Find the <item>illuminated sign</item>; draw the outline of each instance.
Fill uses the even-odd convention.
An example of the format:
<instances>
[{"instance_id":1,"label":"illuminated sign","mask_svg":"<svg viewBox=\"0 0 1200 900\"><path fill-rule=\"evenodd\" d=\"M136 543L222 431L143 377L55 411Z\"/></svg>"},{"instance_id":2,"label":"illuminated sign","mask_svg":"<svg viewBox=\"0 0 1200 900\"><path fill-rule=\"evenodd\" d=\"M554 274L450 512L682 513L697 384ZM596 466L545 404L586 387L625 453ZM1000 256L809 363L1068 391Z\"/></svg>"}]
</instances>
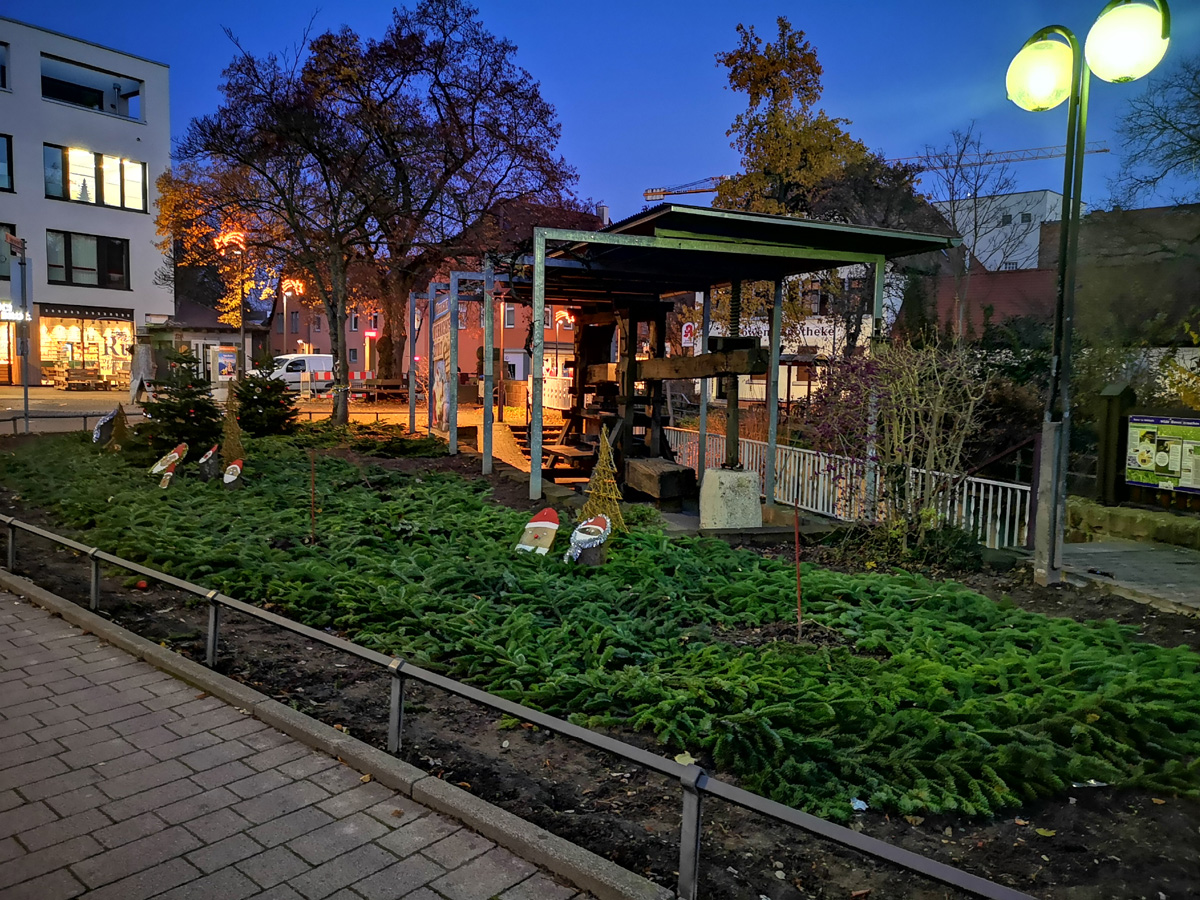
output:
<instances>
[{"instance_id":1,"label":"illuminated sign","mask_svg":"<svg viewBox=\"0 0 1200 900\"><path fill-rule=\"evenodd\" d=\"M363 333L365 338L373 339L378 336L378 330L365 330Z\"/></svg>"},{"instance_id":2,"label":"illuminated sign","mask_svg":"<svg viewBox=\"0 0 1200 900\"><path fill-rule=\"evenodd\" d=\"M11 321L16 322L27 321L31 321L32 317L30 313L22 310L16 309L10 301L0 301L0 321Z\"/></svg>"}]
</instances>

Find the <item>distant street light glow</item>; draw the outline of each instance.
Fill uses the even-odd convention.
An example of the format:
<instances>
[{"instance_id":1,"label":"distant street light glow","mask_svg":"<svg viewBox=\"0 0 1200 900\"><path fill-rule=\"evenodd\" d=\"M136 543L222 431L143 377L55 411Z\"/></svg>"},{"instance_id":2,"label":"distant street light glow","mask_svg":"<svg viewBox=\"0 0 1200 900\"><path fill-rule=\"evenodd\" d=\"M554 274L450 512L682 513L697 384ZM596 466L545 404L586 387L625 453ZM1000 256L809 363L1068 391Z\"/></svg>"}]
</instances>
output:
<instances>
[{"instance_id":1,"label":"distant street light glow","mask_svg":"<svg viewBox=\"0 0 1200 900\"><path fill-rule=\"evenodd\" d=\"M1104 11L1091 28L1085 43L1085 58L1093 74L1104 81L1120 83L1136 80L1151 72L1162 59L1169 45L1169 37L1165 33L1163 16L1157 8L1140 3L1123 2Z\"/></svg>"},{"instance_id":2,"label":"distant street light glow","mask_svg":"<svg viewBox=\"0 0 1200 900\"><path fill-rule=\"evenodd\" d=\"M1045 39L1027 44L1012 60L1006 76L1007 97L1023 109L1030 111L1045 111L1058 106L1070 96L1072 76L1072 55L1070 47L1061 41Z\"/></svg>"}]
</instances>

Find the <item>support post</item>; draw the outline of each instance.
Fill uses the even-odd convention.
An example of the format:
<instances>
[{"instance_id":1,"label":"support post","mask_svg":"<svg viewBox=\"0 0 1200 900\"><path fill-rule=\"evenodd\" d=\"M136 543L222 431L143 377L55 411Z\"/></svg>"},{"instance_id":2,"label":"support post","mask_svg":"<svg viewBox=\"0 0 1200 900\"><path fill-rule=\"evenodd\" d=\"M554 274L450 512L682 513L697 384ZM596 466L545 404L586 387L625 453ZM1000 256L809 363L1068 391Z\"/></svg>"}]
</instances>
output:
<instances>
[{"instance_id":1,"label":"support post","mask_svg":"<svg viewBox=\"0 0 1200 900\"><path fill-rule=\"evenodd\" d=\"M688 765L681 779L683 797L677 891L678 900L698 900L702 800L699 790L700 780L706 778L704 770L694 765Z\"/></svg>"},{"instance_id":2,"label":"support post","mask_svg":"<svg viewBox=\"0 0 1200 900\"><path fill-rule=\"evenodd\" d=\"M8 531L7 538L7 568L10 573L15 573L16 545L16 527L10 519L7 527Z\"/></svg>"},{"instance_id":3,"label":"support post","mask_svg":"<svg viewBox=\"0 0 1200 900\"><path fill-rule=\"evenodd\" d=\"M784 283L782 279L775 283L769 331L769 340L770 368L767 376L766 393L766 401L768 416L767 450L765 464L764 491L766 505L773 506L775 502L778 425L778 408L779 394L778 381L782 334L782 314Z\"/></svg>"},{"instance_id":4,"label":"support post","mask_svg":"<svg viewBox=\"0 0 1200 900\"><path fill-rule=\"evenodd\" d=\"M427 433L432 436L434 421L434 327L436 304L436 290L434 285L430 283L427 294L426 326L427 334Z\"/></svg>"},{"instance_id":5,"label":"support post","mask_svg":"<svg viewBox=\"0 0 1200 900\"><path fill-rule=\"evenodd\" d=\"M701 378L700 383L700 396L697 475L698 484L702 483L707 465L707 429L708 403L710 391L710 383L708 378ZM711 323L711 289L706 289L702 296L702 315L701 330L699 340L699 355L708 352L707 342Z\"/></svg>"},{"instance_id":6,"label":"support post","mask_svg":"<svg viewBox=\"0 0 1200 900\"><path fill-rule=\"evenodd\" d=\"M98 610L99 605L100 583L100 570L99 561L96 557L99 548L92 548L88 554L90 565L90 590L89 592L90 610L94 612Z\"/></svg>"},{"instance_id":7,"label":"support post","mask_svg":"<svg viewBox=\"0 0 1200 900\"><path fill-rule=\"evenodd\" d=\"M877 434L878 398L873 390L868 404L866 480L866 507L864 514L868 521L873 522L878 520L879 476ZM885 257L879 256L874 265L873 305L871 341L872 356L876 357L884 351L885 347L883 332L883 303L886 261Z\"/></svg>"},{"instance_id":8,"label":"support post","mask_svg":"<svg viewBox=\"0 0 1200 900\"><path fill-rule=\"evenodd\" d=\"M458 454L457 437L458 396L458 366L459 282L459 273L451 273L449 304L449 357L446 376L446 387L448 402L448 436L449 454L453 456Z\"/></svg>"},{"instance_id":9,"label":"support post","mask_svg":"<svg viewBox=\"0 0 1200 900\"><path fill-rule=\"evenodd\" d=\"M543 228L536 228L534 234L534 259L532 289L532 321L533 329L530 404L530 481L529 496L532 501L542 497L542 456L544 335L543 320L545 305L545 275L546 241Z\"/></svg>"},{"instance_id":10,"label":"support post","mask_svg":"<svg viewBox=\"0 0 1200 900\"><path fill-rule=\"evenodd\" d=\"M417 386L415 358L416 354L416 310L415 301L418 295L410 291L409 296L409 326L408 330L409 356L408 386L409 402L409 433L416 432L416 390Z\"/></svg>"},{"instance_id":11,"label":"support post","mask_svg":"<svg viewBox=\"0 0 1200 900\"><path fill-rule=\"evenodd\" d=\"M396 658L391 661L388 668L391 678L391 692L387 748L389 753L396 755L400 753L402 746L402 736L404 720L405 690L405 679L402 673L404 659Z\"/></svg>"},{"instance_id":12,"label":"support post","mask_svg":"<svg viewBox=\"0 0 1200 900\"><path fill-rule=\"evenodd\" d=\"M494 273L492 261L487 259L484 266L483 328L484 332L483 363L483 392L482 403L483 407L482 466L482 475L491 474L493 469L493 417L495 324L494 319Z\"/></svg>"},{"instance_id":13,"label":"support post","mask_svg":"<svg viewBox=\"0 0 1200 900\"><path fill-rule=\"evenodd\" d=\"M213 590L206 595L209 604L208 627L206 654L206 665L210 668L215 667L218 649L220 616L220 605L218 601L219 591Z\"/></svg>"},{"instance_id":14,"label":"support post","mask_svg":"<svg viewBox=\"0 0 1200 900\"><path fill-rule=\"evenodd\" d=\"M740 469L740 389L739 376L735 374L726 375L726 459L723 467L730 469ZM729 327L730 337L740 337L740 320L742 281L734 281L731 286L731 295L729 319Z\"/></svg>"}]
</instances>

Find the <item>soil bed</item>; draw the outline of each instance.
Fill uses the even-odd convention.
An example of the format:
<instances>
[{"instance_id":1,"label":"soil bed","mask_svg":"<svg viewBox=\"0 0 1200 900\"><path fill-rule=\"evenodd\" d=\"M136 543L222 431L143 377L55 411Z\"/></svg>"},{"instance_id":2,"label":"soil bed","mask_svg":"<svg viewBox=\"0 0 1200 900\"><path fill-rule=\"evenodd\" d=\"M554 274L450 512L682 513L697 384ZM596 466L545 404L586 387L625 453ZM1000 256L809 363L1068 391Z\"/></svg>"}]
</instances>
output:
<instances>
[{"instance_id":1,"label":"soil bed","mask_svg":"<svg viewBox=\"0 0 1200 900\"><path fill-rule=\"evenodd\" d=\"M1027 807L1007 817L989 821L950 815L900 818L869 811L856 815L855 829L1043 899L1200 898L1200 802L1108 787L1077 787L1061 799ZM409 684L403 759L660 883L674 886L678 864L679 786L550 733L539 731L423 686ZM702 896L706 898L848 898L869 890L871 898L956 898L965 895L717 801L708 801L704 811ZM231 614L223 618L219 670L328 724L341 724L357 737L383 747L388 687L385 673L362 662L254 620ZM1138 627L1142 641L1200 649L1196 620L1165 613L1092 590L1038 588L1018 573L979 573L959 579L977 591L1040 613L1077 619L1109 618ZM108 574L102 580L101 611L118 623L192 658L203 658L206 615L193 598L153 585L142 591L126 587L128 576ZM19 535L17 571L64 597L86 604L89 571L84 559L28 535ZM403 471L453 471L470 478L479 478L476 459L462 458L370 460ZM720 639L755 644L797 640L793 622L718 635ZM54 519L0 488L0 509L25 521L60 531ZM495 500L516 509L532 509L525 484L491 475ZM620 739L661 752L650 736L619 732ZM826 640L816 628L805 630L804 644ZM804 548L805 557L821 559L822 548ZM712 773L712 760L699 760Z\"/></svg>"}]
</instances>

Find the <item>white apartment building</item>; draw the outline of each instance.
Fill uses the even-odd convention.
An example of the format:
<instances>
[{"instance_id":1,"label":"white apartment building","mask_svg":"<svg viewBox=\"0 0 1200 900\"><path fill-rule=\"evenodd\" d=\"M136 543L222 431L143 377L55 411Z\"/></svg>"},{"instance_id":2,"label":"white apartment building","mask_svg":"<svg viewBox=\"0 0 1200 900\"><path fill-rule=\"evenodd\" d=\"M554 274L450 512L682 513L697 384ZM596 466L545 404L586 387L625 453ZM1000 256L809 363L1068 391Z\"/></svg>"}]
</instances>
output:
<instances>
[{"instance_id":1,"label":"white apartment building","mask_svg":"<svg viewBox=\"0 0 1200 900\"><path fill-rule=\"evenodd\" d=\"M0 16L0 231L26 239L31 298L30 384L48 382L66 370L86 373L82 383L116 386L127 380L135 334L148 322L165 321L174 311L172 290L155 285L155 273L164 262L155 245L155 180L170 164L169 69L164 65ZM6 244L0 250L0 383L19 383L17 264Z\"/></svg>"},{"instance_id":2,"label":"white apartment building","mask_svg":"<svg viewBox=\"0 0 1200 900\"><path fill-rule=\"evenodd\" d=\"M934 201L932 204L964 241L966 247L986 270L995 271L1037 268L1041 225L1045 222L1060 221L1062 217L1062 195L1049 189L987 196Z\"/></svg>"}]
</instances>

